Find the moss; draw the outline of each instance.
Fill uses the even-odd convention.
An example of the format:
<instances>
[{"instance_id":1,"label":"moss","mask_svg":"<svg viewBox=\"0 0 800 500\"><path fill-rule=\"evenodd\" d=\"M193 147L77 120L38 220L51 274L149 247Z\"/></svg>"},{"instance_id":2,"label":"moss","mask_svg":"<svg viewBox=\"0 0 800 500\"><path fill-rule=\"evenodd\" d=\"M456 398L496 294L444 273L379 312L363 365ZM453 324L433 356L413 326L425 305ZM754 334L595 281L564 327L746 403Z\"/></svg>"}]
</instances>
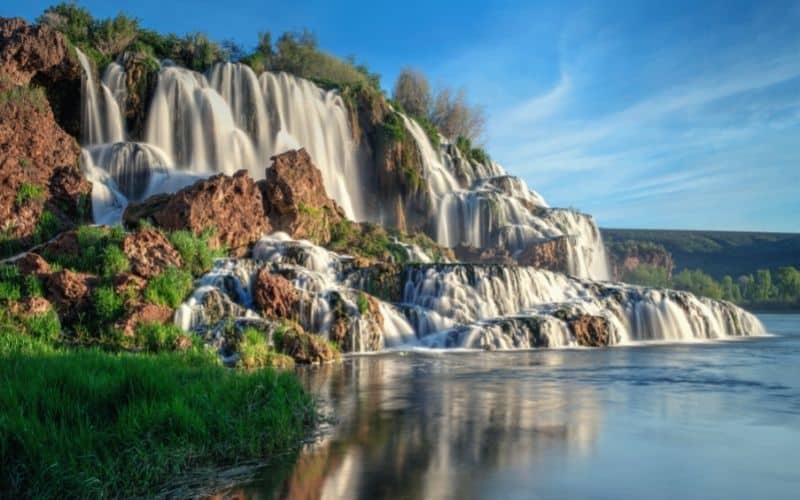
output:
<instances>
[{"instance_id":1,"label":"moss","mask_svg":"<svg viewBox=\"0 0 800 500\"><path fill-rule=\"evenodd\" d=\"M20 186L15 196L15 206L19 207L29 202L38 202L44 200L44 188L30 183L22 183Z\"/></svg>"}]
</instances>

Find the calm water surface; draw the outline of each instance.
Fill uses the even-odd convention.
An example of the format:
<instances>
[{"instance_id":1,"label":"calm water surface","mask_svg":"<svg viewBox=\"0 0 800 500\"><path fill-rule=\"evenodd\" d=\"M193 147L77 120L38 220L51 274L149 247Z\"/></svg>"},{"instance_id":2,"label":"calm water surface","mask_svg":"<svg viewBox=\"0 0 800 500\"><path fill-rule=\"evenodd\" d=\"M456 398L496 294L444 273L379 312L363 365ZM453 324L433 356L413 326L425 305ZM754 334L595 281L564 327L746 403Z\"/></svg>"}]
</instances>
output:
<instances>
[{"instance_id":1,"label":"calm water surface","mask_svg":"<svg viewBox=\"0 0 800 500\"><path fill-rule=\"evenodd\" d=\"M800 315L761 315L773 337L716 343L623 347L600 350L574 350L503 353L396 353L348 358L344 363L301 371L303 378L333 419L317 441L287 463L267 467L250 483L227 491L225 495L264 498L487 498L595 498L612 499L743 498L800 499Z\"/></svg>"}]
</instances>

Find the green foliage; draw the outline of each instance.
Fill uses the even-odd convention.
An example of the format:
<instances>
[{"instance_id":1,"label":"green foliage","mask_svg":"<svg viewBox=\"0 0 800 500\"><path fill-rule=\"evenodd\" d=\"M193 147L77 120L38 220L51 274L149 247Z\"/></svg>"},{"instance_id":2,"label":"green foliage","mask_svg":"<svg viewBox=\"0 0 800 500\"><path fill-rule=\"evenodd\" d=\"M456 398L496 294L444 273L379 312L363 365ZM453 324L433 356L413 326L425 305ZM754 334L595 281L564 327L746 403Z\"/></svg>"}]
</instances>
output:
<instances>
[{"instance_id":1,"label":"green foliage","mask_svg":"<svg viewBox=\"0 0 800 500\"><path fill-rule=\"evenodd\" d=\"M102 498L118 496L153 497L166 481L198 468L223 466L256 459L264 460L293 450L315 418L313 402L293 374L264 370L245 372L228 370L208 356L197 353L113 354L93 349L61 351L31 337L0 331L0 380L4 381L0 397L0 491L10 498Z\"/></svg>"},{"instance_id":2,"label":"green foliage","mask_svg":"<svg viewBox=\"0 0 800 500\"><path fill-rule=\"evenodd\" d=\"M112 286L106 285L96 288L92 294L92 308L93 318L97 326L100 327L111 324L120 318L125 310L125 305L123 296L115 292Z\"/></svg>"},{"instance_id":3,"label":"green foliage","mask_svg":"<svg viewBox=\"0 0 800 500\"><path fill-rule=\"evenodd\" d=\"M136 344L148 352L154 353L164 351L172 351L176 349L179 340L184 334L182 330L173 324L165 324L152 322L138 324L135 330L135 338Z\"/></svg>"},{"instance_id":4,"label":"green foliage","mask_svg":"<svg viewBox=\"0 0 800 500\"><path fill-rule=\"evenodd\" d=\"M286 368L290 368L294 366L294 361L288 356L281 354L270 348L264 332L254 328L247 328L242 333L242 337L238 347L239 359L237 366L244 368L251 369L265 367Z\"/></svg>"},{"instance_id":5,"label":"green foliage","mask_svg":"<svg viewBox=\"0 0 800 500\"><path fill-rule=\"evenodd\" d=\"M37 244L46 242L55 236L62 228L62 224L52 212L48 210L44 210L41 214L34 231L34 243Z\"/></svg>"},{"instance_id":6,"label":"green foliage","mask_svg":"<svg viewBox=\"0 0 800 500\"><path fill-rule=\"evenodd\" d=\"M108 277L128 269L129 263L121 249L121 244L125 233L120 225L110 228L99 226L81 226L76 231L76 238L80 251L76 253L56 252L47 251L44 256L48 262L53 262L73 271L90 273Z\"/></svg>"},{"instance_id":7,"label":"green foliage","mask_svg":"<svg viewBox=\"0 0 800 500\"><path fill-rule=\"evenodd\" d=\"M357 304L359 312L362 316L369 312L369 302L367 296L363 292L359 292L357 300Z\"/></svg>"},{"instance_id":8,"label":"green foliage","mask_svg":"<svg viewBox=\"0 0 800 500\"><path fill-rule=\"evenodd\" d=\"M194 235L191 231L182 230L173 232L169 234L169 240L181 255L187 269L192 275L197 276L204 274L210 270L213 264L214 259L219 258L224 258L227 254L227 250L223 248L219 249L211 249L209 245L209 240L213 237L214 233L213 229L208 229L198 236Z\"/></svg>"},{"instance_id":9,"label":"green foliage","mask_svg":"<svg viewBox=\"0 0 800 500\"><path fill-rule=\"evenodd\" d=\"M36 339L52 343L58 340L61 334L61 326L58 316L55 311L50 310L45 313L28 317L21 320L27 334Z\"/></svg>"},{"instance_id":10,"label":"green foliage","mask_svg":"<svg viewBox=\"0 0 800 500\"><path fill-rule=\"evenodd\" d=\"M193 280L191 274L187 271L171 266L165 269L162 273L152 278L145 289L144 296L147 301L155 304L172 308L177 308L186 297L191 293L193 286Z\"/></svg>"},{"instance_id":11,"label":"green foliage","mask_svg":"<svg viewBox=\"0 0 800 500\"><path fill-rule=\"evenodd\" d=\"M459 135L456 141L456 146L465 158L475 161L482 164L487 164L490 160L488 154L481 148L473 147L470 139Z\"/></svg>"},{"instance_id":12,"label":"green foliage","mask_svg":"<svg viewBox=\"0 0 800 500\"><path fill-rule=\"evenodd\" d=\"M31 161L27 158L20 158L19 160L19 164L21 168L26 169L30 167L31 165Z\"/></svg>"},{"instance_id":13,"label":"green foliage","mask_svg":"<svg viewBox=\"0 0 800 500\"><path fill-rule=\"evenodd\" d=\"M778 276L777 288L781 298L785 300L797 300L800 296L800 271L792 266L779 267Z\"/></svg>"},{"instance_id":14,"label":"green foliage","mask_svg":"<svg viewBox=\"0 0 800 500\"><path fill-rule=\"evenodd\" d=\"M40 111L46 110L49 106L45 91L42 87L36 86L15 86L8 90L0 92L0 109L6 105L27 106L31 106Z\"/></svg>"},{"instance_id":15,"label":"green foliage","mask_svg":"<svg viewBox=\"0 0 800 500\"><path fill-rule=\"evenodd\" d=\"M400 142L404 140L406 136L406 128L401 116L396 112L392 112L387 115L385 120L381 125L379 131L380 137L388 142Z\"/></svg>"},{"instance_id":16,"label":"green foliage","mask_svg":"<svg viewBox=\"0 0 800 500\"><path fill-rule=\"evenodd\" d=\"M709 275L699 270L684 270L673 278L673 286L678 289L688 291L695 294L715 299L722 299L722 290L717 282Z\"/></svg>"},{"instance_id":17,"label":"green foliage","mask_svg":"<svg viewBox=\"0 0 800 500\"><path fill-rule=\"evenodd\" d=\"M651 287L658 287L665 288L670 286L670 282L667 269L659 266L644 265L640 265L633 269L625 271L622 277L623 282Z\"/></svg>"},{"instance_id":18,"label":"green foliage","mask_svg":"<svg viewBox=\"0 0 800 500\"><path fill-rule=\"evenodd\" d=\"M20 282L20 277L19 272L16 266L12 264L0 263L0 301L12 301L19 300L22 295L22 288Z\"/></svg>"},{"instance_id":19,"label":"green foliage","mask_svg":"<svg viewBox=\"0 0 800 500\"><path fill-rule=\"evenodd\" d=\"M15 197L15 205L19 207L29 202L38 202L43 200L44 196L44 188L30 183L24 183L20 185Z\"/></svg>"}]
</instances>

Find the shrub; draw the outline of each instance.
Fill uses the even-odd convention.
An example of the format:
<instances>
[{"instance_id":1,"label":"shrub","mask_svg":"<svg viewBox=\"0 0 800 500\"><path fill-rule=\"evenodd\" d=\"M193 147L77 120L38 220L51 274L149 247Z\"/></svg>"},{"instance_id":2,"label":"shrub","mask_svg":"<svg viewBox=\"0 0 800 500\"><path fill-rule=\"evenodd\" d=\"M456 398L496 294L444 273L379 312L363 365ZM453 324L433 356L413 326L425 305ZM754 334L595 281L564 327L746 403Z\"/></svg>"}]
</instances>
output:
<instances>
[{"instance_id":1,"label":"shrub","mask_svg":"<svg viewBox=\"0 0 800 500\"><path fill-rule=\"evenodd\" d=\"M357 304L359 311L361 315L365 315L369 310L369 302L367 296L362 292L360 292L357 299Z\"/></svg>"},{"instance_id":2,"label":"shrub","mask_svg":"<svg viewBox=\"0 0 800 500\"><path fill-rule=\"evenodd\" d=\"M37 202L43 200L44 196L44 189L40 186L28 183L22 183L18 190L15 197L15 205L19 207L29 202Z\"/></svg>"},{"instance_id":3,"label":"shrub","mask_svg":"<svg viewBox=\"0 0 800 500\"><path fill-rule=\"evenodd\" d=\"M124 311L124 298L115 292L113 287L107 285L96 288L92 295L93 317L98 327L105 327L119 319Z\"/></svg>"},{"instance_id":4,"label":"shrub","mask_svg":"<svg viewBox=\"0 0 800 500\"><path fill-rule=\"evenodd\" d=\"M486 121L485 114L482 108L467 103L466 93L463 89L455 93L449 88L443 88L436 94L430 116L430 120L445 137L452 138L462 136L472 141L476 141L482 136Z\"/></svg>"},{"instance_id":5,"label":"shrub","mask_svg":"<svg viewBox=\"0 0 800 500\"><path fill-rule=\"evenodd\" d=\"M191 293L193 285L192 275L188 272L170 265L162 273L152 278L145 289L144 296L147 301L159 305L173 308L177 308L186 297Z\"/></svg>"},{"instance_id":6,"label":"shrub","mask_svg":"<svg viewBox=\"0 0 800 500\"><path fill-rule=\"evenodd\" d=\"M197 276L204 274L210 270L213 264L214 259L225 257L227 253L226 249L210 249L208 242L214 233L213 228L205 231L199 236L194 235L191 231L183 230L172 232L169 236L169 240L181 255L186 267L192 275Z\"/></svg>"},{"instance_id":7,"label":"shrub","mask_svg":"<svg viewBox=\"0 0 800 500\"><path fill-rule=\"evenodd\" d=\"M34 239L35 243L43 243L49 240L59 233L62 227L61 223L55 215L50 210L44 210L41 214L34 231Z\"/></svg>"},{"instance_id":8,"label":"shrub","mask_svg":"<svg viewBox=\"0 0 800 500\"><path fill-rule=\"evenodd\" d=\"M50 342L55 342L61 336L61 327L58 315L51 310L39 315L34 315L23 319L22 322L28 335L40 340Z\"/></svg>"},{"instance_id":9,"label":"shrub","mask_svg":"<svg viewBox=\"0 0 800 500\"><path fill-rule=\"evenodd\" d=\"M102 274L106 277L110 277L128 270L130 266L128 258L119 246L111 244L104 249L102 259Z\"/></svg>"},{"instance_id":10,"label":"shrub","mask_svg":"<svg viewBox=\"0 0 800 500\"><path fill-rule=\"evenodd\" d=\"M456 141L456 146L465 158L470 159L479 163L484 164L488 163L490 159L487 153L481 148L473 147L470 139L463 136L459 136Z\"/></svg>"},{"instance_id":11,"label":"shrub","mask_svg":"<svg viewBox=\"0 0 800 500\"><path fill-rule=\"evenodd\" d=\"M76 232L76 238L80 250L77 254L57 253L48 252L45 256L48 261L79 272L84 272L102 275L108 277L128 269L129 265L128 261L121 249L121 243L125 233L121 226L115 226L111 228L96 226L80 226Z\"/></svg>"},{"instance_id":12,"label":"shrub","mask_svg":"<svg viewBox=\"0 0 800 500\"><path fill-rule=\"evenodd\" d=\"M254 328L247 328L242 333L242 338L238 346L239 358L237 366L250 369L268 366L282 368L289 368L294 366L294 362L290 357L276 352L270 348L266 339L264 332L258 330Z\"/></svg>"},{"instance_id":13,"label":"shrub","mask_svg":"<svg viewBox=\"0 0 800 500\"><path fill-rule=\"evenodd\" d=\"M426 77L419 71L409 68L404 68L399 75L396 81L393 92L392 97L407 113L414 117L427 117L430 111L432 100L430 86Z\"/></svg>"}]
</instances>

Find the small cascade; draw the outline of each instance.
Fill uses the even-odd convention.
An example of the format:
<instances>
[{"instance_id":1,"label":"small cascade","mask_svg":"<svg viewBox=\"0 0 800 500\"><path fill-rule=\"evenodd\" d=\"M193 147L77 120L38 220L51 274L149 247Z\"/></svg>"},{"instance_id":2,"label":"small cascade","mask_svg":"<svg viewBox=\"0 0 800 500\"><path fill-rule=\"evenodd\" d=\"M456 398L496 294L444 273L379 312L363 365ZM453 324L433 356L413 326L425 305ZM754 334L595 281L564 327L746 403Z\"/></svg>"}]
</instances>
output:
<instances>
[{"instance_id":1,"label":"small cascade","mask_svg":"<svg viewBox=\"0 0 800 500\"><path fill-rule=\"evenodd\" d=\"M124 140L124 129L119 104L113 93L104 82L96 83L92 66L85 54L76 48L79 61L82 68L82 114L81 118L82 130L82 145L90 145L119 142Z\"/></svg>"}]
</instances>

